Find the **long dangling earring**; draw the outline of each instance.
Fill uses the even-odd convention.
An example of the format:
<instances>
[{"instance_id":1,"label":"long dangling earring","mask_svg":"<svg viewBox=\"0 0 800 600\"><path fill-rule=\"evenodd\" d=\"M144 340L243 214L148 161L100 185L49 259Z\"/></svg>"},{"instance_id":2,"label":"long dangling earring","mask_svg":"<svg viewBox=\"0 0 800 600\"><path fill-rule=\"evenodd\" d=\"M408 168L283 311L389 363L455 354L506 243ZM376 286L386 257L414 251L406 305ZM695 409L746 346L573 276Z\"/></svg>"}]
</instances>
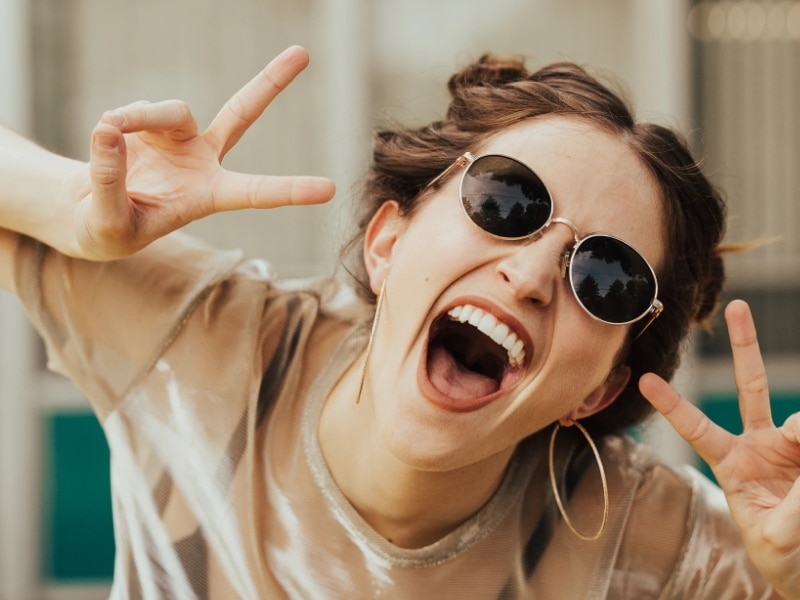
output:
<instances>
[{"instance_id":1,"label":"long dangling earring","mask_svg":"<svg viewBox=\"0 0 800 600\"><path fill-rule=\"evenodd\" d=\"M549 447L549 471L551 484L555 500L560 513L565 523L574 534L581 539L588 541L592 541L598 539L604 531L607 522L609 510L609 500L607 480L602 461L598 450L594 442L584 426L577 421L572 421L571 424L576 426L586 439L593 453L598 466L602 482L604 502L604 508L602 521L597 532L592 535L586 535L581 533L574 527L567 514L561 499L556 480L554 464L554 452L556 436L561 424L557 421L552 432Z\"/></svg>"},{"instance_id":2,"label":"long dangling earring","mask_svg":"<svg viewBox=\"0 0 800 600\"><path fill-rule=\"evenodd\" d=\"M385 294L386 284L388 277L383 280L382 285L377 298L375 313L362 366L361 376L356 400L356 404L359 404L365 380L376 330Z\"/></svg>"}]
</instances>

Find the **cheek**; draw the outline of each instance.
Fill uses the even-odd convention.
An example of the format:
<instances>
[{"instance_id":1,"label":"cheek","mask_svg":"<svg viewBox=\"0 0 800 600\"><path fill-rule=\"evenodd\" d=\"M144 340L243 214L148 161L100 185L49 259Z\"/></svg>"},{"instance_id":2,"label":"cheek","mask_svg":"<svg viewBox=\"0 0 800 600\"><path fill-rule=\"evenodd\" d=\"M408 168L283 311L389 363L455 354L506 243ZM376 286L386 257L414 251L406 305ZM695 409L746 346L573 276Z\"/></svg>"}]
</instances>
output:
<instances>
[{"instance_id":1,"label":"cheek","mask_svg":"<svg viewBox=\"0 0 800 600\"><path fill-rule=\"evenodd\" d=\"M573 336L573 341L566 350L566 358L560 362L558 378L561 384L564 397L570 398L569 407L564 407L564 413L578 406L599 388L605 384L616 362L616 358L624 340L624 332L619 328L611 328L607 325L599 324L599 328L605 330L600 333L591 335L587 334Z\"/></svg>"},{"instance_id":2,"label":"cheek","mask_svg":"<svg viewBox=\"0 0 800 600\"><path fill-rule=\"evenodd\" d=\"M580 318L562 320L559 328L554 332L553 339L543 366L523 395L528 395L523 413L541 428L577 407L599 387L604 384L615 363L616 357L624 341L625 332L620 328L613 328L588 318L592 322L586 323Z\"/></svg>"},{"instance_id":3,"label":"cheek","mask_svg":"<svg viewBox=\"0 0 800 600\"><path fill-rule=\"evenodd\" d=\"M423 210L416 215L398 242L393 262L398 271L402 271L406 277L422 284L432 284L444 288L457 278L487 261L490 252L485 243L487 239L463 217L453 211L431 206L429 210Z\"/></svg>"},{"instance_id":4,"label":"cheek","mask_svg":"<svg viewBox=\"0 0 800 600\"><path fill-rule=\"evenodd\" d=\"M593 325L589 327L581 327L565 333L557 343L560 345L561 367L564 375L572 378L582 388L589 386L593 389L605 380L616 362L616 358L623 344L625 337L624 328L602 324L587 317Z\"/></svg>"}]
</instances>

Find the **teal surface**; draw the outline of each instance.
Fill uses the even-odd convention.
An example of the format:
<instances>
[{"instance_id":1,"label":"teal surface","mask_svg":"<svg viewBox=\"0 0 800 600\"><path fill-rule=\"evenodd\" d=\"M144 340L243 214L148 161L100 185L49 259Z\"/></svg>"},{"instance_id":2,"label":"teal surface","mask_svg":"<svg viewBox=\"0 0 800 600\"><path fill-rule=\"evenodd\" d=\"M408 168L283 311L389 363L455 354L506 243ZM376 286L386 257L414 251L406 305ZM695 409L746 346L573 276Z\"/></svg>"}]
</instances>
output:
<instances>
[{"instance_id":1,"label":"teal surface","mask_svg":"<svg viewBox=\"0 0 800 600\"><path fill-rule=\"evenodd\" d=\"M712 421L734 434L740 434L743 429L738 403L738 399L735 392L710 394L703 396L698 403L699 406ZM800 390L771 392L771 403L773 422L777 425L781 425L790 414L800 411ZM698 463L700 470L710 478L715 480L708 465L698 457Z\"/></svg>"},{"instance_id":2,"label":"teal surface","mask_svg":"<svg viewBox=\"0 0 800 600\"><path fill-rule=\"evenodd\" d=\"M43 463L45 467L43 484L42 579L52 582L64 582L110 580L113 572L114 546L110 491L109 450L102 430L94 415L88 412L75 412L51 413L45 419Z\"/></svg>"},{"instance_id":3,"label":"teal surface","mask_svg":"<svg viewBox=\"0 0 800 600\"><path fill-rule=\"evenodd\" d=\"M45 581L63 582L110 580L113 574L114 548L110 492L109 453L103 432L93 414L89 412L51 413L45 420L43 460L45 467L43 486L44 495L42 576ZM736 395L732 392L706 395L699 402L700 407L712 420L732 433L741 433L742 427ZM800 390L772 393L773 420L778 424L782 423L789 415L800 410ZM698 458L700 469L713 480L713 475L707 465Z\"/></svg>"}]
</instances>

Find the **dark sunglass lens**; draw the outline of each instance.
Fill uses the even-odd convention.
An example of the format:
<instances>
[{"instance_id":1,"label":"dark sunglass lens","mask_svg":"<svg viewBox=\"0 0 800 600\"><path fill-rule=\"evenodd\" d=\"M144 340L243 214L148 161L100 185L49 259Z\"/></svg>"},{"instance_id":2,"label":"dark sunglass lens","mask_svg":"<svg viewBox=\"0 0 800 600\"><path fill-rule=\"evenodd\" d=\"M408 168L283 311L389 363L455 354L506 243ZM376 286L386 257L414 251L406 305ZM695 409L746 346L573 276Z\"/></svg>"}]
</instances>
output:
<instances>
[{"instance_id":1,"label":"dark sunglass lens","mask_svg":"<svg viewBox=\"0 0 800 600\"><path fill-rule=\"evenodd\" d=\"M524 237L540 229L550 217L552 205L548 192L539 177L523 164L508 157L490 155L479 158L469 166L464 176L461 187L462 200L465 211L476 224L493 235L506 238L519 238Z\"/></svg>"},{"instance_id":2,"label":"dark sunglass lens","mask_svg":"<svg viewBox=\"0 0 800 600\"><path fill-rule=\"evenodd\" d=\"M653 274L643 257L634 249L620 240L605 235L595 235L587 238L580 243L570 264L570 272L573 288L579 300L590 313L605 321L613 323L625 323L635 320L646 312L655 296L656 286Z\"/></svg>"}]
</instances>

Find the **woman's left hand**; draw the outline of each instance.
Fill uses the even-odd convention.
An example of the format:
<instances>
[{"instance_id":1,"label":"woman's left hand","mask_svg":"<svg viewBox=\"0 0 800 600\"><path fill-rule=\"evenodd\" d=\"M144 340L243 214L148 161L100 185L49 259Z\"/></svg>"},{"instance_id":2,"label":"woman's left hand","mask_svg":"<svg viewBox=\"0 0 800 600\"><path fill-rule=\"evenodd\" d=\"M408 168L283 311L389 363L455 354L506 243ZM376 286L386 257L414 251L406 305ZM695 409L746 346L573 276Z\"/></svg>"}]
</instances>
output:
<instances>
[{"instance_id":1,"label":"woman's left hand","mask_svg":"<svg viewBox=\"0 0 800 600\"><path fill-rule=\"evenodd\" d=\"M733 435L714 423L695 406L684 398L662 379L651 373L644 375L639 382L641 392L709 465L726 496L733 517L742 534L745 546L753 563L785 598L800 598L800 412L792 414L781 427L776 427L772 419L767 378L750 309L744 301L732 301L725 312L733 354L734 371L744 429L741 435Z\"/></svg>"}]
</instances>

